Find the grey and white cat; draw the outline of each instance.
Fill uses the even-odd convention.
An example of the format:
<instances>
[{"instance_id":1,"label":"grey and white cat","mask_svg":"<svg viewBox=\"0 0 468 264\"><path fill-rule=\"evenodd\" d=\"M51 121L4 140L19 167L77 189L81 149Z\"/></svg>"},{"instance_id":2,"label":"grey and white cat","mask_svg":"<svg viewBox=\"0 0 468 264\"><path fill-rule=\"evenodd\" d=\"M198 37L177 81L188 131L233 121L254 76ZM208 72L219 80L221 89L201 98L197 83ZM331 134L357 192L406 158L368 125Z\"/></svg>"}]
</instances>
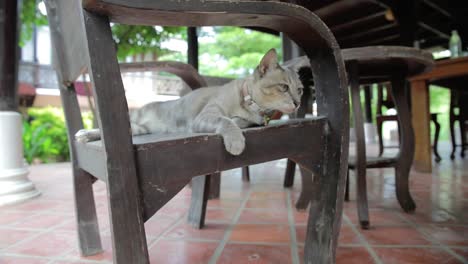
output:
<instances>
[{"instance_id":1,"label":"grey and white cat","mask_svg":"<svg viewBox=\"0 0 468 264\"><path fill-rule=\"evenodd\" d=\"M240 155L245 148L245 140L241 129L254 125L262 125L268 115L276 111L288 114L294 112L299 107L303 89L299 76L293 69L281 67L278 63L276 50L271 49L264 56L252 75L244 79L235 80L222 86L201 88L189 93L177 100L162 102L153 102L145 105L139 109L130 112L130 118L132 134L136 135L159 132L176 132L217 133L222 136L226 150L233 155ZM86 142L100 139L100 132L97 128L90 130L79 130L75 136L77 141Z\"/></svg>"}]
</instances>

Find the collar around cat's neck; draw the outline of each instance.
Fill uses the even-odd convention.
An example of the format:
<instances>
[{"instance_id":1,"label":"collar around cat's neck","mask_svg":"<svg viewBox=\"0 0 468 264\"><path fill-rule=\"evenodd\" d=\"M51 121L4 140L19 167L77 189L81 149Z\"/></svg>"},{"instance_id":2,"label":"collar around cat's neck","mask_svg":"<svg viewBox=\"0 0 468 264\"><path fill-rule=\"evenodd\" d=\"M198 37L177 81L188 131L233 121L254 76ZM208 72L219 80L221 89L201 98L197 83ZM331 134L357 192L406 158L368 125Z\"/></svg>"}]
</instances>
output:
<instances>
[{"instance_id":1,"label":"collar around cat's neck","mask_svg":"<svg viewBox=\"0 0 468 264\"><path fill-rule=\"evenodd\" d=\"M257 113L262 116L266 115L265 114L265 111L254 101L252 97L249 93L248 89L247 82L248 81L244 80L242 85L241 92L242 92L243 104L246 108L255 113Z\"/></svg>"},{"instance_id":2,"label":"collar around cat's neck","mask_svg":"<svg viewBox=\"0 0 468 264\"><path fill-rule=\"evenodd\" d=\"M264 125L268 125L268 124L271 119L271 115L269 115L268 111L263 110L253 99L249 92L246 79L244 80L242 84L241 90L243 101L243 105L251 112L259 114L263 119L263 121Z\"/></svg>"}]
</instances>

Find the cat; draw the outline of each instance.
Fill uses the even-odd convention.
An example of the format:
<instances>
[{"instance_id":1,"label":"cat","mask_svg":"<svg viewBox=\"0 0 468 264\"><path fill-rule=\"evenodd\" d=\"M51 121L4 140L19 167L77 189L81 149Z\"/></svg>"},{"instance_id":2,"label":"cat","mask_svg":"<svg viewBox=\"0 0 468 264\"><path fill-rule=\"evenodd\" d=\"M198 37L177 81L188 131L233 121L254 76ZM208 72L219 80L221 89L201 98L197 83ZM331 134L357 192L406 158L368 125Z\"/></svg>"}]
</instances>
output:
<instances>
[{"instance_id":1,"label":"cat","mask_svg":"<svg viewBox=\"0 0 468 264\"><path fill-rule=\"evenodd\" d=\"M244 79L234 80L222 86L201 88L193 91L176 100L163 102L152 102L130 113L130 118L132 134L136 135L160 132L174 132L217 133L221 135L226 149L231 155L240 155L245 148L245 140L241 129L254 125L263 125L270 115L277 111L286 114L291 114L298 109L303 91L303 87L298 74L292 68L284 68L278 64L278 57L275 49L271 49L263 57L253 73ZM100 131L96 129L78 131L75 136L76 140L80 142L86 142L100 139Z\"/></svg>"}]
</instances>

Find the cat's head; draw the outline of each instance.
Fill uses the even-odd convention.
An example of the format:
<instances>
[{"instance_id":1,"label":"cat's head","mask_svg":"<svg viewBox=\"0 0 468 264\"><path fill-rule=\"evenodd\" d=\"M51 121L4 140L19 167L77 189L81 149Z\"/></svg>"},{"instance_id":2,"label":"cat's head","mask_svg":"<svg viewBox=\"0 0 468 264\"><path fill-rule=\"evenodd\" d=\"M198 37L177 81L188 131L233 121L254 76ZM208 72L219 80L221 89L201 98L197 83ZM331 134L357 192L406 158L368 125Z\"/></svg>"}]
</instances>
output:
<instances>
[{"instance_id":1,"label":"cat's head","mask_svg":"<svg viewBox=\"0 0 468 264\"><path fill-rule=\"evenodd\" d=\"M287 114L291 113L297 110L300 105L301 97L303 93L303 86L299 78L299 76L293 69L281 67L278 63L278 57L275 49L271 49L265 54L254 72L254 79L251 90L253 99L262 109L280 111Z\"/></svg>"}]
</instances>

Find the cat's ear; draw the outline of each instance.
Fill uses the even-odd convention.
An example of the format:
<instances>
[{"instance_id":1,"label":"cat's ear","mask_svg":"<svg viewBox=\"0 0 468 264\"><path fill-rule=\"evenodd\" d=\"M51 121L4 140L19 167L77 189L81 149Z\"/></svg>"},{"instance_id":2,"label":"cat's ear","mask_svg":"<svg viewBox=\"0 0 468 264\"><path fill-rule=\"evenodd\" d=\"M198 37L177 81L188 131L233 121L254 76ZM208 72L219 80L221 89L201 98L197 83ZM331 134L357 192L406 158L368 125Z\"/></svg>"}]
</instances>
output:
<instances>
[{"instance_id":1,"label":"cat's ear","mask_svg":"<svg viewBox=\"0 0 468 264\"><path fill-rule=\"evenodd\" d=\"M258 70L261 77L263 77L267 71L274 69L277 67L278 67L278 56L275 49L273 48L272 48L264 55L258 66Z\"/></svg>"}]
</instances>

